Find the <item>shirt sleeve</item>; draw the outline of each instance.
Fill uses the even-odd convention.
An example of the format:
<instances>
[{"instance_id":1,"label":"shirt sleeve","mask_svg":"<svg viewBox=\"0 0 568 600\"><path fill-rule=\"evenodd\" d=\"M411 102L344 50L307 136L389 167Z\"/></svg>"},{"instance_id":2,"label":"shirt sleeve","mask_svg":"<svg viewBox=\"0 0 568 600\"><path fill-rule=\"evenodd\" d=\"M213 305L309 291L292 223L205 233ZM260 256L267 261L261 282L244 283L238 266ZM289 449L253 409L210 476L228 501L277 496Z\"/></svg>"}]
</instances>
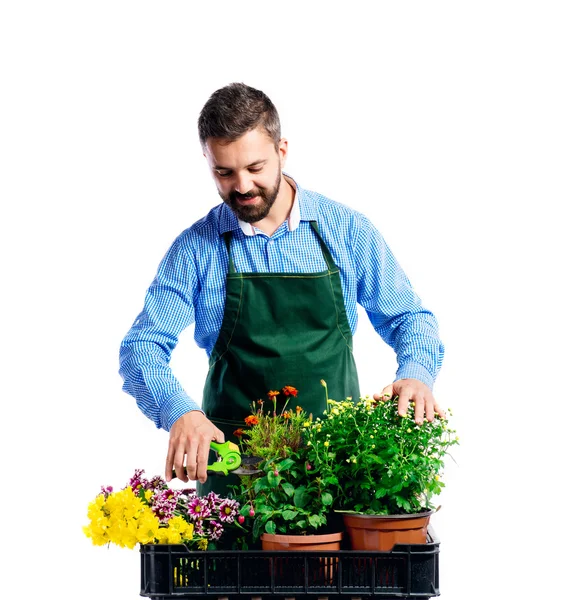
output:
<instances>
[{"instance_id":1,"label":"shirt sleeve","mask_svg":"<svg viewBox=\"0 0 568 600\"><path fill-rule=\"evenodd\" d=\"M380 233L367 218L361 215L355 247L357 275L357 300L366 311L375 330L387 344L393 348L397 356L398 367L396 379L409 378L417 379L432 388L442 363L444 354L444 347L438 335L438 323L433 313L423 307L420 299Z\"/></svg>"},{"instance_id":2,"label":"shirt sleeve","mask_svg":"<svg viewBox=\"0 0 568 600\"><path fill-rule=\"evenodd\" d=\"M195 321L194 301L197 291L197 281L194 256L182 234L173 244L160 264L156 276L147 291L143 309L122 342L119 354L119 372L124 381L123 390L134 397L141 411L159 427L168 431L179 417L192 410L201 410L199 404L189 397L173 374L169 366L171 354L177 345L180 333Z\"/></svg>"}]
</instances>

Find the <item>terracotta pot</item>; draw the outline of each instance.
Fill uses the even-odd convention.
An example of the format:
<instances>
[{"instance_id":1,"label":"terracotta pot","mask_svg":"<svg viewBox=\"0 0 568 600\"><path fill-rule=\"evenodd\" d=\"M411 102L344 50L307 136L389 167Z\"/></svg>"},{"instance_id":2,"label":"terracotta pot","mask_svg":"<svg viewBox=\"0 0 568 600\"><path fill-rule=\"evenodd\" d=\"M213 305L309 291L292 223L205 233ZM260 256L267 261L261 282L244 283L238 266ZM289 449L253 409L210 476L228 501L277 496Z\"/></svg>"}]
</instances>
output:
<instances>
[{"instance_id":1,"label":"terracotta pot","mask_svg":"<svg viewBox=\"0 0 568 600\"><path fill-rule=\"evenodd\" d=\"M261 534L262 550L288 550L297 551L340 550L343 532L317 535L297 535Z\"/></svg>"},{"instance_id":2,"label":"terracotta pot","mask_svg":"<svg viewBox=\"0 0 568 600\"><path fill-rule=\"evenodd\" d=\"M436 511L432 510L421 513L406 515L370 515L351 513L344 513L343 518L346 531L350 541L351 550L391 551L395 544L424 544L427 540L427 530L431 514Z\"/></svg>"},{"instance_id":3,"label":"terracotta pot","mask_svg":"<svg viewBox=\"0 0 568 600\"><path fill-rule=\"evenodd\" d=\"M283 551L333 551L340 550L343 532L315 535L297 535L261 534L262 550ZM338 559L333 557L313 558L314 562L310 563L308 577L312 585L320 585L325 586L332 585L335 578L338 565ZM275 557L273 565L275 579L276 583L282 582L282 585L290 585L294 578L298 578L297 585L303 585L305 575L303 563L282 557Z\"/></svg>"}]
</instances>

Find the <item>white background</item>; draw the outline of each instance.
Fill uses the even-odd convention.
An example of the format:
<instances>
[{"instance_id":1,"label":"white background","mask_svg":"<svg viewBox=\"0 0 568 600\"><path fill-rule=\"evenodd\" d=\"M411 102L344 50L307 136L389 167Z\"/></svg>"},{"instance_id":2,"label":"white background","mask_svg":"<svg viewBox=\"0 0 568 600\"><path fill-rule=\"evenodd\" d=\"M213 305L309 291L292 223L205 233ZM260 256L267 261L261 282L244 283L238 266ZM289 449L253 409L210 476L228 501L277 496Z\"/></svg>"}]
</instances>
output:
<instances>
[{"instance_id":1,"label":"white background","mask_svg":"<svg viewBox=\"0 0 568 600\"><path fill-rule=\"evenodd\" d=\"M301 184L365 212L381 230L426 306L437 315L447 355L434 392L443 405L452 408L461 442L446 470L446 488L432 522L440 539L442 600L564 597L566 548L564 439L568 409L566 393L566 224L568 138L567 15L562 2L281 2L181 2L5 2L0 10L1 336L2 458L1 537L4 542L0 596L7 598L139 598L139 556L137 550L96 547L82 534L87 505L102 484L122 487L137 467L151 475L163 473L167 439L121 390L117 347L138 313L159 261L175 237L219 201L197 141L196 122L200 108L215 89L236 80L263 89L277 105L289 146L288 170ZM394 378L395 357L361 316L355 347L363 393L375 393ZM207 359L187 330L173 356L172 367L190 394L200 399Z\"/></svg>"}]
</instances>

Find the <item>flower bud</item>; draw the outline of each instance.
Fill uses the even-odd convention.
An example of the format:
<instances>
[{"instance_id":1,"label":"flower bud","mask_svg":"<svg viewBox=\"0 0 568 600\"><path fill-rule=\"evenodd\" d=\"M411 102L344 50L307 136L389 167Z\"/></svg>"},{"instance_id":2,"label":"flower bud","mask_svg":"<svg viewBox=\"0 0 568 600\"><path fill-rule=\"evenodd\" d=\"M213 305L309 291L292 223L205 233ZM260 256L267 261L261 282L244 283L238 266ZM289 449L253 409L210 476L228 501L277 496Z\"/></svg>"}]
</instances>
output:
<instances>
[{"instance_id":1,"label":"flower bud","mask_svg":"<svg viewBox=\"0 0 568 600\"><path fill-rule=\"evenodd\" d=\"M254 509L251 506L251 509L249 511L249 515L250 517L254 517L255 513Z\"/></svg>"},{"instance_id":2,"label":"flower bud","mask_svg":"<svg viewBox=\"0 0 568 600\"><path fill-rule=\"evenodd\" d=\"M243 515L239 515L238 518L238 522L241 524L243 524L245 520L245 517Z\"/></svg>"}]
</instances>

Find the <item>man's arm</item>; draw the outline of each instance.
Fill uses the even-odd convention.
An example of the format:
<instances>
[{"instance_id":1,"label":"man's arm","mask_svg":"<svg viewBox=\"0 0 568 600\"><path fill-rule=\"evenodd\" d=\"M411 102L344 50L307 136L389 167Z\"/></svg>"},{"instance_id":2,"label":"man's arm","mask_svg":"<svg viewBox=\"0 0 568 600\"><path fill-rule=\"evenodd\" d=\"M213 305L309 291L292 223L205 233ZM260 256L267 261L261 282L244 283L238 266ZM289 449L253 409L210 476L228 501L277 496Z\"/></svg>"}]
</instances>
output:
<instances>
[{"instance_id":1,"label":"man's arm","mask_svg":"<svg viewBox=\"0 0 568 600\"><path fill-rule=\"evenodd\" d=\"M443 360L444 348L438 334L438 325L435 316L423 307L420 299L414 291L408 279L381 235L368 219L362 216L355 247L357 261L358 301L365 309L375 330L387 344L393 348L397 356L398 366L395 382L384 389L376 398L399 395L399 412L405 415L409 400L416 401L416 422L422 422L425 413L427 420L432 420L435 412L443 415L432 394L432 388Z\"/></svg>"},{"instance_id":2,"label":"man's arm","mask_svg":"<svg viewBox=\"0 0 568 600\"><path fill-rule=\"evenodd\" d=\"M167 482L171 480L174 467L178 478L184 481L200 479L205 482L210 440L215 439L223 443L224 435L204 415L198 403L189 397L173 374L169 365L171 354L177 345L180 333L194 322L194 301L198 287L193 254L182 234L174 243L160 264L155 278L147 292L143 309L122 342L120 349L120 373L124 381L123 390L134 397L139 407L158 427L171 432L166 463L165 475Z\"/></svg>"},{"instance_id":3,"label":"man's arm","mask_svg":"<svg viewBox=\"0 0 568 600\"><path fill-rule=\"evenodd\" d=\"M134 397L141 411L159 427L168 431L179 417L190 410L199 409L199 405L189 397L173 374L169 366L171 354L177 345L180 333L194 322L194 297L197 284L192 256L181 235L173 244L160 264L156 276L147 291L143 309L122 342L119 355L120 367L119 371L124 381L123 390Z\"/></svg>"}]
</instances>

